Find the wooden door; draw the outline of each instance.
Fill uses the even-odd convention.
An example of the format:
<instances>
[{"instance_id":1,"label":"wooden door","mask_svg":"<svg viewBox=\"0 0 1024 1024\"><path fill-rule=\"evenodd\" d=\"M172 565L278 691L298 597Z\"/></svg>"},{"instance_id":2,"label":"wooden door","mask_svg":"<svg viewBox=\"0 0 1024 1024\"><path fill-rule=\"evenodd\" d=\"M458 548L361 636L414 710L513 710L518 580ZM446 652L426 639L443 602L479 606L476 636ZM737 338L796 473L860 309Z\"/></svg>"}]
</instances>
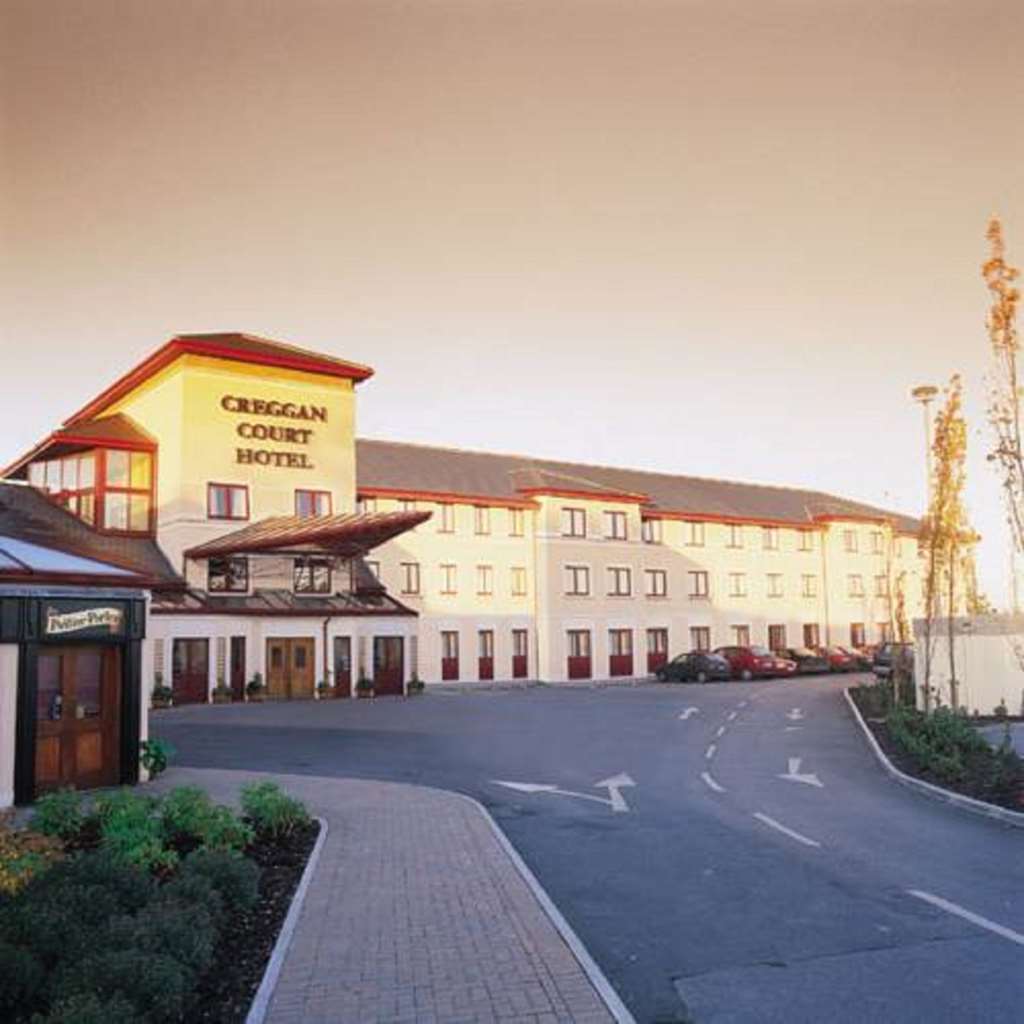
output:
<instances>
[{"instance_id":1,"label":"wooden door","mask_svg":"<svg viewBox=\"0 0 1024 1024\"><path fill-rule=\"evenodd\" d=\"M172 683L173 699L175 704L207 703L209 696L209 640L204 638L196 639L174 639L172 650Z\"/></svg>"},{"instance_id":2,"label":"wooden door","mask_svg":"<svg viewBox=\"0 0 1024 1024\"><path fill-rule=\"evenodd\" d=\"M402 695L404 691L404 676L403 637L374 637L374 690L377 695Z\"/></svg>"},{"instance_id":3,"label":"wooden door","mask_svg":"<svg viewBox=\"0 0 1024 1024\"><path fill-rule=\"evenodd\" d=\"M352 655L351 638L347 636L334 637L334 683L337 697L350 697L352 684Z\"/></svg>"},{"instance_id":4,"label":"wooden door","mask_svg":"<svg viewBox=\"0 0 1024 1024\"><path fill-rule=\"evenodd\" d=\"M242 636L235 636L230 638L230 685L232 696L232 701L238 702L244 700L245 694L246 672L246 638Z\"/></svg>"},{"instance_id":5,"label":"wooden door","mask_svg":"<svg viewBox=\"0 0 1024 1024\"><path fill-rule=\"evenodd\" d=\"M315 643L313 638L276 638L267 640L267 696L272 699L312 698L314 691L314 669Z\"/></svg>"},{"instance_id":6,"label":"wooden door","mask_svg":"<svg viewBox=\"0 0 1024 1024\"><path fill-rule=\"evenodd\" d=\"M37 793L65 786L88 788L118 784L120 778L121 700L121 651L116 647L82 645L63 647L45 647L40 650L37 666L35 788Z\"/></svg>"}]
</instances>

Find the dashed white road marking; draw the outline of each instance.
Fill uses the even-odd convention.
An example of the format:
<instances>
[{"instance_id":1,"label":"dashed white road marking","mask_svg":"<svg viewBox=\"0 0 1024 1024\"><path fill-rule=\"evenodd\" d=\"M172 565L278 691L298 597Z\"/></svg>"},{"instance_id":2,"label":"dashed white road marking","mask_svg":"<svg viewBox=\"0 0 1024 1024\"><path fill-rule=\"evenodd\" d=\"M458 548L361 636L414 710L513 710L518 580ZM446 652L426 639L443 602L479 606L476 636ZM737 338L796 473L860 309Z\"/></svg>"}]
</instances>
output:
<instances>
[{"instance_id":1,"label":"dashed white road marking","mask_svg":"<svg viewBox=\"0 0 1024 1024\"><path fill-rule=\"evenodd\" d=\"M707 749L705 753L705 758L709 760L714 757L717 748L715 744L710 744Z\"/></svg>"},{"instance_id":2,"label":"dashed white road marking","mask_svg":"<svg viewBox=\"0 0 1024 1024\"><path fill-rule=\"evenodd\" d=\"M731 721L735 720L738 714L738 712L734 711L727 716L729 721Z\"/></svg>"},{"instance_id":3,"label":"dashed white road marking","mask_svg":"<svg viewBox=\"0 0 1024 1024\"><path fill-rule=\"evenodd\" d=\"M907 890L909 894L1010 941L1024 946L1024 935L972 912L956 904L934 895L920 890Z\"/></svg>"},{"instance_id":4,"label":"dashed white road marking","mask_svg":"<svg viewBox=\"0 0 1024 1024\"><path fill-rule=\"evenodd\" d=\"M747 699L739 702L738 707L741 708L746 707L748 703Z\"/></svg>"},{"instance_id":5,"label":"dashed white road marking","mask_svg":"<svg viewBox=\"0 0 1024 1024\"><path fill-rule=\"evenodd\" d=\"M725 788L720 785L710 774L710 773L706 771L701 773L701 778L709 788L716 792L722 793L726 792Z\"/></svg>"},{"instance_id":6,"label":"dashed white road marking","mask_svg":"<svg viewBox=\"0 0 1024 1024\"><path fill-rule=\"evenodd\" d=\"M693 715L699 713L700 709L693 706L689 706L678 716L680 720L688 720Z\"/></svg>"},{"instance_id":7,"label":"dashed white road marking","mask_svg":"<svg viewBox=\"0 0 1024 1024\"><path fill-rule=\"evenodd\" d=\"M819 848L822 844L788 828L772 818L760 812L753 813L754 818L799 842L805 845L812 847Z\"/></svg>"},{"instance_id":8,"label":"dashed white road marking","mask_svg":"<svg viewBox=\"0 0 1024 1024\"><path fill-rule=\"evenodd\" d=\"M720 737L726 732L726 727L721 725L716 732L716 737Z\"/></svg>"}]
</instances>

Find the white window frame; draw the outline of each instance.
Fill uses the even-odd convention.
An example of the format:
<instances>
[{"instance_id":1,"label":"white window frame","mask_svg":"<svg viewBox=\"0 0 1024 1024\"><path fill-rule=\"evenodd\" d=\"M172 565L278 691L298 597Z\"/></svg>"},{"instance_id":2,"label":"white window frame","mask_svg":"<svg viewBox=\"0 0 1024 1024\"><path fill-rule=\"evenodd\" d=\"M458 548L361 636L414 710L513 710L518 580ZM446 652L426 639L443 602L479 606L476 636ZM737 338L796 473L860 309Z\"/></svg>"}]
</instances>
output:
<instances>
[{"instance_id":1,"label":"white window frame","mask_svg":"<svg viewBox=\"0 0 1024 1024\"><path fill-rule=\"evenodd\" d=\"M563 537L583 538L587 537L587 517L585 508L575 507L562 507L561 512L561 532Z\"/></svg>"},{"instance_id":2,"label":"white window frame","mask_svg":"<svg viewBox=\"0 0 1024 1024\"><path fill-rule=\"evenodd\" d=\"M668 575L667 570L659 568L649 568L644 570L645 576L645 592L647 597L658 598L664 598L668 596Z\"/></svg>"},{"instance_id":3,"label":"white window frame","mask_svg":"<svg viewBox=\"0 0 1024 1024\"><path fill-rule=\"evenodd\" d=\"M603 511L604 530L603 537L608 540L628 540L628 517L624 511L612 510Z\"/></svg>"},{"instance_id":4,"label":"white window frame","mask_svg":"<svg viewBox=\"0 0 1024 1024\"><path fill-rule=\"evenodd\" d=\"M748 597L747 580L747 574L743 572L732 572L728 574L729 578L729 591L728 596L733 597Z\"/></svg>"},{"instance_id":5,"label":"white window frame","mask_svg":"<svg viewBox=\"0 0 1024 1024\"><path fill-rule=\"evenodd\" d=\"M477 596L492 596L494 591L493 583L494 579L494 570L493 565L487 564L478 564L476 567L476 592Z\"/></svg>"},{"instance_id":6,"label":"white window frame","mask_svg":"<svg viewBox=\"0 0 1024 1024\"><path fill-rule=\"evenodd\" d=\"M458 566L453 563L441 563L440 568L442 580L440 594L447 596L458 594Z\"/></svg>"},{"instance_id":7,"label":"white window frame","mask_svg":"<svg viewBox=\"0 0 1024 1024\"><path fill-rule=\"evenodd\" d=\"M618 597L632 597L632 573L630 567L622 566L610 566L606 569L608 581L607 595ZM622 588L624 580L625 589Z\"/></svg>"},{"instance_id":8,"label":"white window frame","mask_svg":"<svg viewBox=\"0 0 1024 1024\"><path fill-rule=\"evenodd\" d=\"M579 597L590 596L591 591L590 574L590 566L578 564L568 564L563 567L564 595L569 596ZM579 585L582 580L583 588Z\"/></svg>"}]
</instances>

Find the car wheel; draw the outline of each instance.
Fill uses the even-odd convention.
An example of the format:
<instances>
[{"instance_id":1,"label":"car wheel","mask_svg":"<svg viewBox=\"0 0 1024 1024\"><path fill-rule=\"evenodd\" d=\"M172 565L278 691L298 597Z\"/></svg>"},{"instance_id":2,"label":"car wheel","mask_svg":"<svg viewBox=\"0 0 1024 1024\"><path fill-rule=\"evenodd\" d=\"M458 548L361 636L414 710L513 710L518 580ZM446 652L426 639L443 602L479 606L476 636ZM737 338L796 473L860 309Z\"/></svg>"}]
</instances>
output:
<instances>
[{"instance_id":1,"label":"car wheel","mask_svg":"<svg viewBox=\"0 0 1024 1024\"><path fill-rule=\"evenodd\" d=\"M741 673L741 679L744 681L750 681L752 678L752 672L748 669L744 669Z\"/></svg>"},{"instance_id":2,"label":"car wheel","mask_svg":"<svg viewBox=\"0 0 1024 1024\"><path fill-rule=\"evenodd\" d=\"M699 683L707 683L707 674L703 671L699 671L695 680Z\"/></svg>"}]
</instances>

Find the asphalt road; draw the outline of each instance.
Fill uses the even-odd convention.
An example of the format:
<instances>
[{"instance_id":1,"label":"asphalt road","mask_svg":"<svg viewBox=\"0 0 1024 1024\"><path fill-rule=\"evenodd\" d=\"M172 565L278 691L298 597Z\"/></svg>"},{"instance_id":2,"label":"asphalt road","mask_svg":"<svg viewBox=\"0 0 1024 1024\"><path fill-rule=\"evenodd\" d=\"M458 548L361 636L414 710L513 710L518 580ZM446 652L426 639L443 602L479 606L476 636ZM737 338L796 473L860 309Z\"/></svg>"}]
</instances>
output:
<instances>
[{"instance_id":1,"label":"asphalt road","mask_svg":"<svg viewBox=\"0 0 1024 1024\"><path fill-rule=\"evenodd\" d=\"M844 704L839 680L815 678L780 682L503 692L364 701L189 707L154 714L152 732L173 742L180 764L389 779L459 790L484 802L561 909L641 1024L735 1022L1019 1022L1024 1020L1024 831L971 816L907 791L883 776ZM594 785L624 772L635 785L619 789L629 811L614 811L611 791ZM554 786L565 792L516 790L495 781Z\"/></svg>"}]
</instances>

